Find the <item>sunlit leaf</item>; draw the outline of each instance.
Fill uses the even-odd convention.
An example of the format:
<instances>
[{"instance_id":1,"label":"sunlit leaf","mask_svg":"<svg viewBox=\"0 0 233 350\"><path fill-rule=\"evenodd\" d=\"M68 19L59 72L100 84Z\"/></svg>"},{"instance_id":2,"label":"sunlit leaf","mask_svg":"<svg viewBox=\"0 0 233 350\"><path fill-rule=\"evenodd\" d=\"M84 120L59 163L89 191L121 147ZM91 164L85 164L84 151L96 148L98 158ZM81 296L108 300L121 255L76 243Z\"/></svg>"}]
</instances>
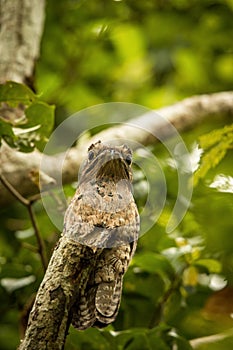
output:
<instances>
[{"instance_id":1,"label":"sunlit leaf","mask_svg":"<svg viewBox=\"0 0 233 350\"><path fill-rule=\"evenodd\" d=\"M207 268L208 272L211 273L220 273L222 269L222 265L221 264L218 260L212 259L198 259L200 260L196 260L195 263L196 266L199 266Z\"/></svg>"},{"instance_id":2,"label":"sunlit leaf","mask_svg":"<svg viewBox=\"0 0 233 350\"><path fill-rule=\"evenodd\" d=\"M220 174L215 177L213 182L209 185L210 188L214 188L218 190L220 192L229 193L233 193L233 177L229 176L226 176L222 174Z\"/></svg>"},{"instance_id":3,"label":"sunlit leaf","mask_svg":"<svg viewBox=\"0 0 233 350\"><path fill-rule=\"evenodd\" d=\"M233 142L233 123L232 125L228 125L220 129L216 129L207 134L200 136L199 140L201 148L205 150L206 150L218 143L219 143L224 140L223 139L225 136L226 138L226 143L228 138L229 139Z\"/></svg>"},{"instance_id":4,"label":"sunlit leaf","mask_svg":"<svg viewBox=\"0 0 233 350\"><path fill-rule=\"evenodd\" d=\"M183 275L183 281L185 286L191 286L193 287L197 285L198 281L198 272L195 266L190 266L184 270Z\"/></svg>"},{"instance_id":5,"label":"sunlit leaf","mask_svg":"<svg viewBox=\"0 0 233 350\"><path fill-rule=\"evenodd\" d=\"M226 154L228 149L232 148L233 139L227 139L226 137L226 139L220 142L215 146L205 153L204 154L201 160L201 163L199 167L194 175L194 185L197 185L198 181L202 178L204 178L210 169L216 167L224 157Z\"/></svg>"}]
</instances>

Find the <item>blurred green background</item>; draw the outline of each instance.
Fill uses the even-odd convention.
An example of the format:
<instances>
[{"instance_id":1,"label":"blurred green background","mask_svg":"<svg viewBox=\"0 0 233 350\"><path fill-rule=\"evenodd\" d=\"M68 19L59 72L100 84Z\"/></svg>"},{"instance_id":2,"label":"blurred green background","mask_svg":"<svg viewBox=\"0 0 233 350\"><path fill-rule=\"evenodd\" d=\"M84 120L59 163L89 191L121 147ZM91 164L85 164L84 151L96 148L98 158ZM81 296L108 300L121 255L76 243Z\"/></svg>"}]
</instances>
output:
<instances>
[{"instance_id":1,"label":"blurred green background","mask_svg":"<svg viewBox=\"0 0 233 350\"><path fill-rule=\"evenodd\" d=\"M120 1L106 0L47 0L46 19L40 58L36 65L35 80L36 89L43 100L56 106L55 126L76 111L96 104L115 101L137 103L153 109L169 105L192 95L230 90L233 86L233 23L233 0L170 0L124 0ZM219 116L208 120L194 129L181 135L190 151L197 151L197 144L204 149L208 172L199 178L195 187L191 205L184 219L175 231L170 234L165 233L165 228L176 199L177 173L171 164L169 155L160 144L150 148L159 160L167 180L168 192L163 213L149 232L140 239L135 257L125 277L121 308L116 322L104 331L94 329L78 332L71 328L66 345L66 350L81 349L174 349L190 349L187 340L220 332L233 327L233 224L232 126L223 132L223 127L231 123L231 118ZM21 334L24 317L43 276L43 272L39 256L31 248L36 242L27 211L19 203L7 208L1 208L0 247L0 350L11 350L16 348ZM39 201L35 205L37 220L49 254L60 234L52 224ZM135 194L139 209L143 205L146 195L141 189L145 180L135 168ZM231 141L230 147L224 146L225 153L212 169L211 149L218 148L223 137ZM233 336L219 344L206 346L202 349L230 349L233 344ZM203 145L211 140L213 130L219 130L216 142L205 149ZM65 186L67 197L75 193L73 184Z\"/></svg>"}]
</instances>

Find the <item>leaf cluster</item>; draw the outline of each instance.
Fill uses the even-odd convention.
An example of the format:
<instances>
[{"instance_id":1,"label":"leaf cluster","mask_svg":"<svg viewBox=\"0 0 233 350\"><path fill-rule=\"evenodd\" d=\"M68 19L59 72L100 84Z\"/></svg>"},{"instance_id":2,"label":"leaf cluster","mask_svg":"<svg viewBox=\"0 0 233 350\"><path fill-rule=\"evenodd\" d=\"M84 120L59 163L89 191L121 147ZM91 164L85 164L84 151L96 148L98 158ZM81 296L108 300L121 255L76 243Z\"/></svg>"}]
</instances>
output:
<instances>
[{"instance_id":1,"label":"leaf cluster","mask_svg":"<svg viewBox=\"0 0 233 350\"><path fill-rule=\"evenodd\" d=\"M200 93L208 93L232 89L233 78L232 63L232 6L230 0L212 1L208 0L200 1L177 0L169 1L143 1L138 0L110 1L63 1L49 0L47 8L47 20L42 43L41 59L38 63L36 73L38 90L42 91L47 101L57 104L57 122L63 121L64 117L91 105L113 101L136 103L144 105L150 108L157 108L170 104L187 96Z\"/></svg>"},{"instance_id":2,"label":"leaf cluster","mask_svg":"<svg viewBox=\"0 0 233 350\"><path fill-rule=\"evenodd\" d=\"M209 170L216 167L226 155L227 151L233 148L233 124L222 127L221 129L216 129L207 134L203 135L199 138L199 143L204 152L201 160L200 165L194 176L194 185L196 185L200 179L205 178Z\"/></svg>"},{"instance_id":3,"label":"leaf cluster","mask_svg":"<svg viewBox=\"0 0 233 350\"><path fill-rule=\"evenodd\" d=\"M25 85L14 82L8 82L5 84L1 84L0 87L0 145L2 140L3 140L11 147L23 152L31 152L35 148L36 148L42 151L53 128L54 122L54 107L40 100L39 96L37 95Z\"/></svg>"},{"instance_id":4,"label":"leaf cluster","mask_svg":"<svg viewBox=\"0 0 233 350\"><path fill-rule=\"evenodd\" d=\"M178 99L195 94L231 89L233 80L231 48L232 42L232 2L228 0L204 1L177 0L169 1L132 0L116 1L99 1L93 0L65 1L47 0L47 16L42 46L41 58L36 67L36 85L44 100L57 106L56 123L60 123L67 115L90 105L112 101L127 101L141 104L154 108L170 104ZM189 349L189 339L208 335L232 327L231 307L233 281L232 192L222 192L210 186L209 179L223 173L228 179L232 168L231 150L233 141L233 125L216 125L215 120L183 136L191 150L194 142L198 141L203 152L198 169L194 176L195 186L191 205L184 219L174 232L167 234L165 230L176 200L177 190L177 174L169 161L170 157L159 144L152 149L158 160L167 182L167 196L163 211L146 235L140 238L135 256L125 277L121 307L116 322L104 331L93 329L81 332L71 329L66 346L66 350L89 349ZM42 269L32 225L28 218L26 209L17 204L12 208L3 208L1 215L0 240L0 297L3 301L0 306L0 349L9 350L15 349L19 342L18 324L23 325L34 295L43 277ZM9 82L0 86L0 138L10 146L24 152L30 152L36 148L42 150L53 128L54 120L54 107L42 101L41 97L24 85ZM60 234L50 221L39 200L34 206L39 229L46 244L46 249L49 256ZM139 208L143 208L148 195L144 176L138 176L135 186L135 194ZM155 188L151 189L154 202L160 203L162 185L158 176ZM56 192L48 193L52 209L59 211L62 205ZM74 184L66 185L65 192L69 198L74 192ZM219 292L227 290L230 296L219 298ZM211 295L214 301L211 307L205 307ZM206 344L205 349L216 349L213 345ZM150 220L155 221L155 214L151 213Z\"/></svg>"}]
</instances>

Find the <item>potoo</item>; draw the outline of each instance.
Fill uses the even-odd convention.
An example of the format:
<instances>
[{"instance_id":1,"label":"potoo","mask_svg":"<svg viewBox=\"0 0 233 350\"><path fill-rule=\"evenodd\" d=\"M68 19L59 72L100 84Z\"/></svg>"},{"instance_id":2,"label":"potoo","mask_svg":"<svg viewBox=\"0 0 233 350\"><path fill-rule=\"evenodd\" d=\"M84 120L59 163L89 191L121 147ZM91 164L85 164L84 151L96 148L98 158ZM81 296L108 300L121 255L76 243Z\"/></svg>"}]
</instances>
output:
<instances>
[{"instance_id":1,"label":"potoo","mask_svg":"<svg viewBox=\"0 0 233 350\"><path fill-rule=\"evenodd\" d=\"M115 320L120 306L123 278L135 251L139 232L139 216L132 192L132 172L131 168L132 158L132 152L127 145L111 147L103 144L99 141L89 147L87 159L80 171L78 187L74 196L65 214L63 234L82 245L83 257L82 261L85 272L79 286L79 295L72 309L72 323L76 328L83 330L91 326L98 327L106 326Z\"/></svg>"}]
</instances>

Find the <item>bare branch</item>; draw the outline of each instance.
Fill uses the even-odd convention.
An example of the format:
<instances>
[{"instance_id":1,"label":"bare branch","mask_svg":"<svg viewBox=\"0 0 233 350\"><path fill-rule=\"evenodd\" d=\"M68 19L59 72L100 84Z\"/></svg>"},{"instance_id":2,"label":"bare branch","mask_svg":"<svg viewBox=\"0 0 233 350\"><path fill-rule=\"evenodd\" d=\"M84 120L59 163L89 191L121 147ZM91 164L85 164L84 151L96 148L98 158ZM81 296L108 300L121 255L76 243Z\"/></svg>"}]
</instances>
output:
<instances>
[{"instance_id":1,"label":"bare branch","mask_svg":"<svg viewBox=\"0 0 233 350\"><path fill-rule=\"evenodd\" d=\"M89 139L83 144L71 149L67 153L64 164L60 165L63 154L58 154L54 156L47 156L47 167L46 172L48 176L56 178L57 172L60 171L59 167L63 166L63 183L69 183L77 179L78 169L85 155L88 146L99 139L106 141L122 138L134 140L143 145L153 144L157 141L152 134L158 134L164 138L169 137L169 131L164 123L159 125L153 113L136 118L133 122L138 125L141 129L137 129L125 124L110 128L100 133ZM233 115L233 92L221 92L216 94L195 96L186 99L173 105L155 111L172 123L179 132L194 127L205 119L218 115L222 118ZM41 162L42 155L38 150L30 154L19 153L5 145L1 149L1 162L2 172L15 189L16 187L24 197L30 196L38 192L38 188L32 181L30 177L30 172L34 169L38 170ZM13 197L0 185L1 194L0 199L0 205L5 205L13 200ZM144 130L151 130L150 134Z\"/></svg>"},{"instance_id":2,"label":"bare branch","mask_svg":"<svg viewBox=\"0 0 233 350\"><path fill-rule=\"evenodd\" d=\"M221 333L215 334L208 336L203 337L194 339L190 341L190 345L191 345L193 349L202 349L203 346L209 344L215 344L224 340L224 339L231 338L233 337L233 330L232 328L227 331Z\"/></svg>"},{"instance_id":3,"label":"bare branch","mask_svg":"<svg viewBox=\"0 0 233 350\"><path fill-rule=\"evenodd\" d=\"M33 226L38 245L38 252L40 255L44 270L45 272L48 264L48 263L45 246L44 241L39 231L39 230L33 210L32 206L33 202L24 198L8 181L5 177L4 175L0 174L0 179L3 184L8 191L21 203L27 208L32 225Z\"/></svg>"},{"instance_id":4,"label":"bare branch","mask_svg":"<svg viewBox=\"0 0 233 350\"><path fill-rule=\"evenodd\" d=\"M32 225L34 229L35 235L37 240L38 248L38 252L41 258L42 263L43 265L44 271L46 271L48 263L48 262L45 245L44 241L40 233L37 223L36 219L31 203L27 207Z\"/></svg>"}]
</instances>

